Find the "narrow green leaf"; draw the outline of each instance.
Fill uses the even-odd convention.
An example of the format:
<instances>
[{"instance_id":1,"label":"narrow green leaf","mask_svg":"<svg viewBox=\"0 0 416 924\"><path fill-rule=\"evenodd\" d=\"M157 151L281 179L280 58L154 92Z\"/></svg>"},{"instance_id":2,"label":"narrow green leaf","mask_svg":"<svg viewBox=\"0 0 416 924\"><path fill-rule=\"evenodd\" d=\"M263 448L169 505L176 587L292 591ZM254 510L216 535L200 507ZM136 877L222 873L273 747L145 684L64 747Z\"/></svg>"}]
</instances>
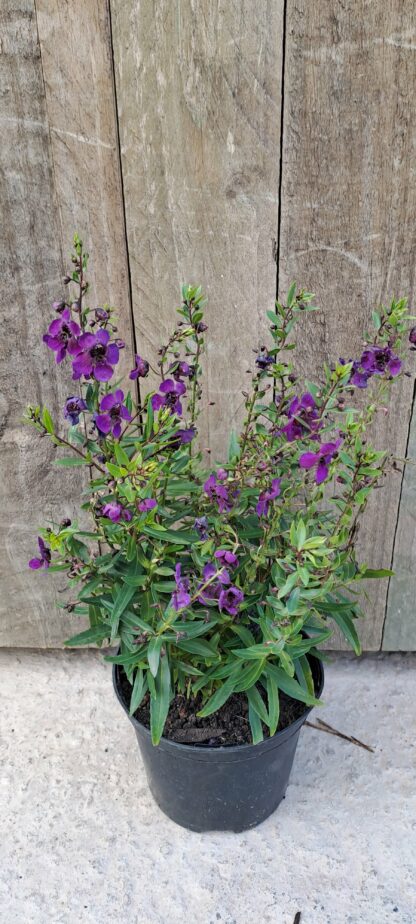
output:
<instances>
[{"instance_id":1,"label":"narrow green leaf","mask_svg":"<svg viewBox=\"0 0 416 924\"><path fill-rule=\"evenodd\" d=\"M238 678L233 689L235 693L244 692L256 683L263 672L264 666L264 660L258 660L260 661L253 662L242 669L242 671L238 674Z\"/></svg>"},{"instance_id":2,"label":"narrow green leaf","mask_svg":"<svg viewBox=\"0 0 416 924\"><path fill-rule=\"evenodd\" d=\"M129 713L132 716L140 705L147 690L147 681L143 670L139 668L136 672L135 678L132 690Z\"/></svg>"},{"instance_id":3,"label":"narrow green leaf","mask_svg":"<svg viewBox=\"0 0 416 924\"><path fill-rule=\"evenodd\" d=\"M154 680L154 687L151 692L150 711L150 726L152 742L153 746L159 744L168 713L169 709L171 689L170 680L170 671L168 658L166 654L161 660L156 678Z\"/></svg>"},{"instance_id":4,"label":"narrow green leaf","mask_svg":"<svg viewBox=\"0 0 416 924\"><path fill-rule=\"evenodd\" d=\"M111 612L111 641L113 641L117 635L119 626L120 618L122 614L136 593L136 588L125 584L123 584L121 588L117 592Z\"/></svg>"},{"instance_id":5,"label":"narrow green leaf","mask_svg":"<svg viewBox=\"0 0 416 924\"><path fill-rule=\"evenodd\" d=\"M334 610L330 615L338 625L347 641L350 643L356 655L360 655L362 651L361 644L352 619L350 615Z\"/></svg>"},{"instance_id":6,"label":"narrow green leaf","mask_svg":"<svg viewBox=\"0 0 416 924\"><path fill-rule=\"evenodd\" d=\"M76 467L82 466L88 464L87 460L82 459L78 455L73 457L64 457L59 459L55 459L54 462L55 465L63 467Z\"/></svg>"},{"instance_id":7,"label":"narrow green leaf","mask_svg":"<svg viewBox=\"0 0 416 924\"><path fill-rule=\"evenodd\" d=\"M252 688L247 690L247 696L249 703L252 708L257 714L261 720L264 724L269 725L269 718L267 710L264 702L257 687L253 686Z\"/></svg>"},{"instance_id":8,"label":"narrow green leaf","mask_svg":"<svg viewBox=\"0 0 416 924\"><path fill-rule=\"evenodd\" d=\"M262 728L261 721L257 713L253 708L249 701L249 722L252 736L252 740L253 744L260 743L263 739L263 732Z\"/></svg>"},{"instance_id":9,"label":"narrow green leaf","mask_svg":"<svg viewBox=\"0 0 416 924\"><path fill-rule=\"evenodd\" d=\"M280 710L279 695L277 684L273 676L269 675L267 677L267 685L268 707L270 736L274 735L278 727Z\"/></svg>"},{"instance_id":10,"label":"narrow green leaf","mask_svg":"<svg viewBox=\"0 0 416 924\"><path fill-rule=\"evenodd\" d=\"M91 627L65 641L64 644L68 647L74 647L80 645L94 644L95 643L102 642L105 638L109 638L110 634L110 626L100 625Z\"/></svg>"},{"instance_id":11,"label":"narrow green leaf","mask_svg":"<svg viewBox=\"0 0 416 924\"><path fill-rule=\"evenodd\" d=\"M45 428L49 434L54 434L54 429L53 422L50 414L47 408L44 406L42 413L42 422Z\"/></svg>"},{"instance_id":12,"label":"narrow green leaf","mask_svg":"<svg viewBox=\"0 0 416 924\"><path fill-rule=\"evenodd\" d=\"M158 671L160 659L160 654L163 643L163 639L159 636L155 636L150 640L147 651L147 655L149 667L151 673L155 678Z\"/></svg>"},{"instance_id":13,"label":"narrow green leaf","mask_svg":"<svg viewBox=\"0 0 416 924\"><path fill-rule=\"evenodd\" d=\"M227 700L234 691L235 676L234 672L216 691L209 699L203 708L203 709L198 712L198 716L202 717L206 717L217 711Z\"/></svg>"},{"instance_id":14,"label":"narrow green leaf","mask_svg":"<svg viewBox=\"0 0 416 924\"><path fill-rule=\"evenodd\" d=\"M321 705L321 701L305 691L297 681L293 678L288 676L282 669L270 664L266 664L265 671L267 676L272 676L276 683L279 689L283 690L288 695L295 699L299 700L307 705L314 706Z\"/></svg>"}]
</instances>

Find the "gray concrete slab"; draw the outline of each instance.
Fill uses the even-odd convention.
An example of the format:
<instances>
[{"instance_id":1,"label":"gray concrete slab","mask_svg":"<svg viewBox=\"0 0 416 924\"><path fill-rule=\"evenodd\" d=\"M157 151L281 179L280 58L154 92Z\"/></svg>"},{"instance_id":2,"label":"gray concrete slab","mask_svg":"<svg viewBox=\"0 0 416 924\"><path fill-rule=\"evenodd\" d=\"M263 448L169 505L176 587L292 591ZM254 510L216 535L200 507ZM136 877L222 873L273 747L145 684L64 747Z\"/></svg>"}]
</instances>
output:
<instances>
[{"instance_id":1,"label":"gray concrete slab","mask_svg":"<svg viewBox=\"0 0 416 924\"><path fill-rule=\"evenodd\" d=\"M32 652L4 650L0 651L1 773L0 921L6 924L204 924L293 924L295 912L302 911L301 924L413 924L416 920L415 736L416 658L410 655L388 655L356 661L341 657L328 667L323 716L328 723L376 747L374 755L309 727L303 730L287 795L277 812L258 828L243 834L197 834L184 831L162 815L149 794L133 730L114 697L109 668L95 652Z\"/></svg>"}]
</instances>

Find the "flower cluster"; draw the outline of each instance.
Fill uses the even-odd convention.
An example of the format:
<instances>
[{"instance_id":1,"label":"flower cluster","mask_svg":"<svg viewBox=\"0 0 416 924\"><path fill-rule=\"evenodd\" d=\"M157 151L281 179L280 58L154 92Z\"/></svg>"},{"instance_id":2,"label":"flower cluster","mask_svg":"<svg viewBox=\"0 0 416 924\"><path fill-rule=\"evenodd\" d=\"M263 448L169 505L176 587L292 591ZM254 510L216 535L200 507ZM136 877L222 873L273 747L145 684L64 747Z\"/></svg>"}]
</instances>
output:
<instances>
[{"instance_id":1,"label":"flower cluster","mask_svg":"<svg viewBox=\"0 0 416 924\"><path fill-rule=\"evenodd\" d=\"M81 588L75 614L90 617L90 628L73 637L69 644L120 643L116 660L133 686L135 707L149 693L152 742L159 742L172 698L179 693L202 702L202 715L209 715L234 692L247 696L253 741L277 730L279 689L309 705L316 701L310 661L337 625L359 653L357 581L391 573L357 561L355 543L358 522L370 494L394 465L390 452L372 446L366 434L378 407L388 408L388 391L404 369L404 344L416 349L416 329L411 327L405 299L395 300L374 314L375 333L356 360L341 361L318 372L316 381L301 385L292 358L291 330L307 311L315 310L311 294L292 285L285 300L269 312L271 342L257 349L250 389L243 393L245 411L240 434L231 433L226 463L206 463L207 455L197 439L205 331L203 295L199 287L183 286L178 325L155 357L135 355L129 380L146 380L139 401L113 378L124 343L118 338L113 308L87 306L86 257L78 237L74 238L73 271L64 282L76 287L75 297L54 302L55 317L43 339L60 364L67 359L80 392L67 398L61 423L55 424L47 408L29 407L26 419L41 435L52 438L61 466L81 465L90 481L82 506L93 518L90 531L66 520L49 526L38 540L38 554L28 562L31 570L66 571L70 587ZM356 389L369 389L368 406L351 407Z\"/></svg>"}]
</instances>

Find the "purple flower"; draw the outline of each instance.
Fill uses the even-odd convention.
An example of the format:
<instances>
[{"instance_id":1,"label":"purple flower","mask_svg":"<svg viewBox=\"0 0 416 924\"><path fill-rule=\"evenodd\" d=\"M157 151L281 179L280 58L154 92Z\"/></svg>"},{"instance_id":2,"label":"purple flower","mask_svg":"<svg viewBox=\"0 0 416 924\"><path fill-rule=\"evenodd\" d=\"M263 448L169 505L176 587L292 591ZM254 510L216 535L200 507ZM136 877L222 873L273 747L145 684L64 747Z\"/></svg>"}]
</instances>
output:
<instances>
[{"instance_id":1,"label":"purple flower","mask_svg":"<svg viewBox=\"0 0 416 924\"><path fill-rule=\"evenodd\" d=\"M117 440L121 434L122 420L131 421L132 417L127 407L123 404L124 394L121 389L117 389L114 393L109 393L102 398L100 404L100 411L105 412L96 415L94 419L97 427L102 435L106 435L111 432Z\"/></svg>"},{"instance_id":2,"label":"purple flower","mask_svg":"<svg viewBox=\"0 0 416 924\"><path fill-rule=\"evenodd\" d=\"M198 587L199 592L198 600L203 603L213 600L218 600L223 586L230 585L230 578L228 572L224 569L218 570L213 562L209 562L204 565L202 576L204 581Z\"/></svg>"},{"instance_id":3,"label":"purple flower","mask_svg":"<svg viewBox=\"0 0 416 924\"><path fill-rule=\"evenodd\" d=\"M231 585L222 589L220 593L218 603L220 611L225 610L228 614L233 616L237 615L239 604L244 600L244 595L242 591L234 585Z\"/></svg>"},{"instance_id":4,"label":"purple flower","mask_svg":"<svg viewBox=\"0 0 416 924\"><path fill-rule=\"evenodd\" d=\"M98 307L95 310L95 317L98 322L100 322L105 323L109 318L109 314L104 308Z\"/></svg>"},{"instance_id":5,"label":"purple flower","mask_svg":"<svg viewBox=\"0 0 416 924\"><path fill-rule=\"evenodd\" d=\"M80 414L87 409L86 401L78 396L70 396L65 403L63 413L64 417L70 421L72 426L73 426L79 423Z\"/></svg>"},{"instance_id":6,"label":"purple flower","mask_svg":"<svg viewBox=\"0 0 416 924\"><path fill-rule=\"evenodd\" d=\"M66 302L62 300L58 300L60 301L55 301L52 303L52 307L56 312L60 314L65 310L66 306Z\"/></svg>"},{"instance_id":7,"label":"purple flower","mask_svg":"<svg viewBox=\"0 0 416 924\"><path fill-rule=\"evenodd\" d=\"M148 361L136 354L135 359L135 368L131 371L129 375L130 379L134 380L140 377L146 377L149 372L149 365Z\"/></svg>"},{"instance_id":8,"label":"purple flower","mask_svg":"<svg viewBox=\"0 0 416 924\"><path fill-rule=\"evenodd\" d=\"M157 504L156 500L151 498L146 498L138 503L138 510L141 512L148 512L155 508Z\"/></svg>"},{"instance_id":9,"label":"purple flower","mask_svg":"<svg viewBox=\"0 0 416 924\"><path fill-rule=\"evenodd\" d=\"M370 375L379 374L383 374L387 372L394 377L400 373L402 365L400 358L394 354L389 346L382 347L375 345L367 348L362 354L360 362L363 370Z\"/></svg>"},{"instance_id":10,"label":"purple flower","mask_svg":"<svg viewBox=\"0 0 416 924\"><path fill-rule=\"evenodd\" d=\"M218 505L219 512L221 513L232 508L232 503L230 499L228 491L225 485L218 484L216 475L212 473L203 485L205 492L211 500L215 500ZM217 474L219 475L223 470L219 470Z\"/></svg>"},{"instance_id":11,"label":"purple flower","mask_svg":"<svg viewBox=\"0 0 416 924\"><path fill-rule=\"evenodd\" d=\"M61 363L65 357L67 352L71 355L76 356L80 350L79 342L77 339L81 333L79 325L71 319L71 314L69 308L60 311L60 317L53 320L48 329L48 332L42 337L45 344L56 353L56 363Z\"/></svg>"},{"instance_id":12,"label":"purple flower","mask_svg":"<svg viewBox=\"0 0 416 924\"><path fill-rule=\"evenodd\" d=\"M384 346L372 345L364 350L360 359L353 362L353 366L350 379L350 383L359 388L366 388L369 380L374 375L381 375L387 373L394 377L400 373L402 366L400 358L394 354L388 345Z\"/></svg>"},{"instance_id":13,"label":"purple flower","mask_svg":"<svg viewBox=\"0 0 416 924\"><path fill-rule=\"evenodd\" d=\"M78 354L73 362L73 379L76 380L84 376L88 379L92 374L96 380L102 382L108 381L112 376L113 372L113 368L117 363L119 359L119 349L114 342L109 343L110 335L108 331L104 329L99 329L96 334L88 333L82 334L78 341L79 350Z\"/></svg>"},{"instance_id":14,"label":"purple flower","mask_svg":"<svg viewBox=\"0 0 416 924\"><path fill-rule=\"evenodd\" d=\"M191 597L189 593L189 588L190 584L188 578L182 578L181 573L181 566L179 562L175 568L175 577L176 589L172 595L171 602L172 607L177 611L185 608L189 606L191 602Z\"/></svg>"},{"instance_id":15,"label":"purple flower","mask_svg":"<svg viewBox=\"0 0 416 924\"><path fill-rule=\"evenodd\" d=\"M266 370L274 361L274 357L268 354L266 350L261 350L257 357L255 361L258 368L262 371Z\"/></svg>"},{"instance_id":16,"label":"purple flower","mask_svg":"<svg viewBox=\"0 0 416 924\"><path fill-rule=\"evenodd\" d=\"M182 406L179 398L185 393L186 388L183 382L166 379L161 384L159 388L160 393L152 396L151 402L153 410L158 410L163 407L169 408L170 412L178 414L180 416L182 413Z\"/></svg>"},{"instance_id":17,"label":"purple flower","mask_svg":"<svg viewBox=\"0 0 416 924\"><path fill-rule=\"evenodd\" d=\"M208 521L206 516L203 516L195 519L194 524L194 528L198 533L201 540L205 540L208 535L207 529L208 531Z\"/></svg>"},{"instance_id":18,"label":"purple flower","mask_svg":"<svg viewBox=\"0 0 416 924\"><path fill-rule=\"evenodd\" d=\"M309 469L316 467L316 471L315 480L317 484L321 484L328 477L329 471L329 466L335 456L341 443L341 439L338 439L334 442L329 442L321 445L317 452L307 452L301 455L299 461L300 468Z\"/></svg>"},{"instance_id":19,"label":"purple flower","mask_svg":"<svg viewBox=\"0 0 416 924\"><path fill-rule=\"evenodd\" d=\"M290 404L285 414L289 417L289 422L282 428L281 432L285 434L289 442L309 436L315 435L321 424L318 409L315 401L312 395L307 392L301 398L295 397Z\"/></svg>"},{"instance_id":20,"label":"purple flower","mask_svg":"<svg viewBox=\"0 0 416 924\"><path fill-rule=\"evenodd\" d=\"M50 549L46 546L42 538L38 536L38 544L40 552L40 557L36 557L31 559L28 564L31 569L36 570L43 567L48 568L50 564L51 558L51 553Z\"/></svg>"},{"instance_id":21,"label":"purple flower","mask_svg":"<svg viewBox=\"0 0 416 924\"><path fill-rule=\"evenodd\" d=\"M270 502L272 501L280 495L280 488L281 478L276 478L272 480L271 490L260 493L256 507L256 512L259 517L263 516L267 516Z\"/></svg>"},{"instance_id":22,"label":"purple flower","mask_svg":"<svg viewBox=\"0 0 416 924\"><path fill-rule=\"evenodd\" d=\"M238 564L238 559L235 554L228 550L220 549L215 552L214 556L223 566L227 565L230 567L236 567Z\"/></svg>"},{"instance_id":23,"label":"purple flower","mask_svg":"<svg viewBox=\"0 0 416 924\"><path fill-rule=\"evenodd\" d=\"M181 445L190 443L196 435L196 429L193 427L186 429L180 429L176 431L176 432L169 441L170 448L177 449Z\"/></svg>"},{"instance_id":24,"label":"purple flower","mask_svg":"<svg viewBox=\"0 0 416 924\"><path fill-rule=\"evenodd\" d=\"M189 365L186 361L180 361L171 365L168 371L172 374L173 378L178 381L183 377L187 377L192 378L194 371L193 367Z\"/></svg>"},{"instance_id":25,"label":"purple flower","mask_svg":"<svg viewBox=\"0 0 416 924\"><path fill-rule=\"evenodd\" d=\"M132 514L124 506L119 503L115 502L109 502L102 507L101 514L103 516L110 519L112 522L117 523L123 520L129 522L132 518Z\"/></svg>"}]
</instances>

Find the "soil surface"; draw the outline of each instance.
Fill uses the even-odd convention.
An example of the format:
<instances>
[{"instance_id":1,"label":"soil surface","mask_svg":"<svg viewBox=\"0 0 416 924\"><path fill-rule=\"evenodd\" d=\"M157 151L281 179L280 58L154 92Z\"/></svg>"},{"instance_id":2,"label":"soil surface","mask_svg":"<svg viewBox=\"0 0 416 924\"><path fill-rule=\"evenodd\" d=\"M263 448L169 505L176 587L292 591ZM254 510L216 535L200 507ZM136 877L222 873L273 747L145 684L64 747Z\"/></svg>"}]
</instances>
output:
<instances>
[{"instance_id":1,"label":"soil surface","mask_svg":"<svg viewBox=\"0 0 416 924\"><path fill-rule=\"evenodd\" d=\"M248 716L248 703L244 692L232 695L222 707L214 714L205 718L198 717L197 713L202 707L201 695L189 700L182 694L178 694L172 701L162 737L184 744L214 747L251 744L252 739ZM307 710L305 704L291 698L279 690L280 712L278 731L282 730L301 716ZM133 716L146 727L150 729L150 698L148 693ZM123 699L129 708L131 693L131 687L123 669L119 667L119 677ZM263 725L264 738L268 738L269 732L267 726Z\"/></svg>"}]
</instances>

